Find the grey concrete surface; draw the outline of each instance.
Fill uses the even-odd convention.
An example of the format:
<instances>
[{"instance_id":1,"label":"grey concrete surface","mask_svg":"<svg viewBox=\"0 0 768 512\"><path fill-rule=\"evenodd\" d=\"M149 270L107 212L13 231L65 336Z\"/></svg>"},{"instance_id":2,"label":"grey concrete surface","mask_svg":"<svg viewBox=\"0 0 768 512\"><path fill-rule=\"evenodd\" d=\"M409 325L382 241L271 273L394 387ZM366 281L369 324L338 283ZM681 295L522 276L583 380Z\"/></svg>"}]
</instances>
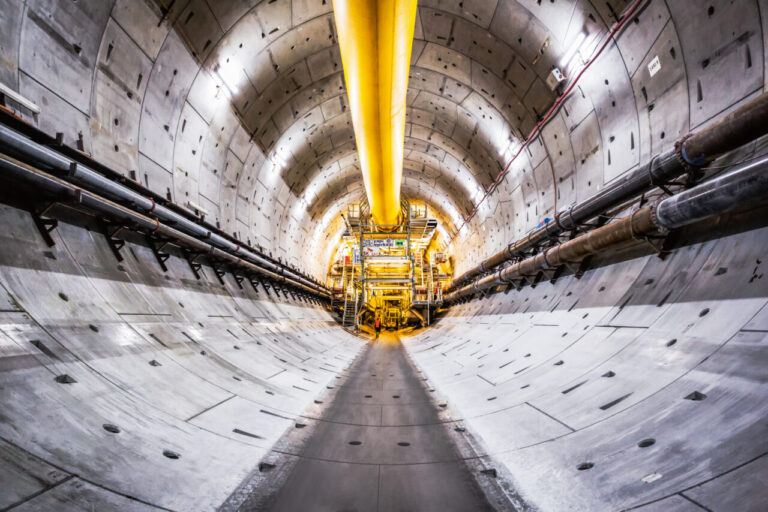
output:
<instances>
[{"instance_id":1,"label":"grey concrete surface","mask_svg":"<svg viewBox=\"0 0 768 512\"><path fill-rule=\"evenodd\" d=\"M316 0L140 0L78 1L7 0L0 16L0 80L44 107L36 123L44 130L63 133L67 144L78 143L100 160L182 204L200 204L225 229L322 278L342 224L338 211L361 196L363 188L353 139L330 1ZM711 121L763 90L765 83L765 0L716 0L696 4L679 0L648 0L590 70L532 146L523 153L459 238L461 253L455 256L459 272L519 237L555 211L586 198L617 177L672 146L678 137ZM470 213L511 154L555 98L544 80L582 30L597 42L631 1L423 0L419 3L407 105L404 193L429 203L449 234ZM647 65L658 56L661 70L651 75Z\"/></svg>"},{"instance_id":2,"label":"grey concrete surface","mask_svg":"<svg viewBox=\"0 0 768 512\"><path fill-rule=\"evenodd\" d=\"M55 248L44 246L27 213L2 206L0 217L0 509L53 510L128 509L213 510L237 495L241 502L268 480L299 466L343 378L365 344L337 327L325 311L291 299L238 288L229 276L222 287L210 272L198 283L182 259L171 258L167 275L159 270L148 247L129 243L124 263L116 263L101 235L64 223L54 232ZM765 228L679 248L664 261L648 256L589 271L579 280L570 277L455 307L439 324L403 343L440 403L440 418L466 430L451 441L473 471L495 469L505 494L540 510L746 511L766 509L766 333L768 329ZM329 0L4 0L0 9L0 81L41 106L38 118L9 103L25 119L181 205L198 204L225 230L322 279L342 223L338 213L363 192ZM766 89L766 0L648 0L614 40L448 249L459 274L552 216L672 146L682 134L708 124ZM599 40L630 2L626 0L420 0L407 103L404 193L429 203L449 235L473 209L510 155L555 97L543 82L582 30ZM367 442L335 462L306 461L373 481L358 456L380 457L383 498L411 494L413 481L429 482L444 459L413 458L407 474L388 464L397 452L367 452ZM385 402L332 412L364 426L334 429L349 435L428 423L430 409ZM763 140L725 158L738 162L766 149ZM258 463L282 463L262 474ZM661 69L652 74L648 65L658 57Z\"/></svg>"},{"instance_id":3,"label":"grey concrete surface","mask_svg":"<svg viewBox=\"0 0 768 512\"><path fill-rule=\"evenodd\" d=\"M768 355L765 316L768 305L768 283L761 277L768 232L765 228L678 250L664 261L653 256L588 272L582 279L568 278L453 308L449 316L427 331L403 342L414 360L470 430L482 439L485 452L508 467L518 491L543 510L622 510L666 500L677 495L682 510L762 510L768 498L761 484L768 476L765 467L768 443L764 433L768 416L768 380L763 369ZM578 470L582 463L592 463L590 468Z\"/></svg>"},{"instance_id":4,"label":"grey concrete surface","mask_svg":"<svg viewBox=\"0 0 768 512\"><path fill-rule=\"evenodd\" d=\"M222 286L210 272L202 282L195 281L185 260L172 258L164 275L146 247L132 245L121 265L114 260L102 236L65 223L53 234L58 244L48 249L34 230L30 214L3 206L0 213L9 229L3 232L0 279L5 304L0 313L0 336L2 352L0 435L2 442L2 507L18 504L34 509L56 508L57 500L71 501L73 509L124 510L123 499L130 497L139 510L144 505L175 510L212 510L224 500L306 408L363 346L360 340L340 329L325 311L290 299L265 298L265 290L239 289L233 281ZM118 426L118 433L108 431L106 425ZM66 374L72 382L56 380Z\"/></svg>"},{"instance_id":5,"label":"grey concrete surface","mask_svg":"<svg viewBox=\"0 0 768 512\"><path fill-rule=\"evenodd\" d=\"M396 511L401 510L439 511L484 510L513 510L512 506L501 500L492 508L477 481L480 476L468 465L450 433L453 423L440 417L438 405L431 398L420 375L412 366L397 336L386 332L377 340L371 341L349 370L346 378L326 407L288 474L278 483L262 483L263 492L249 497L237 510L312 511L362 510Z\"/></svg>"}]
</instances>

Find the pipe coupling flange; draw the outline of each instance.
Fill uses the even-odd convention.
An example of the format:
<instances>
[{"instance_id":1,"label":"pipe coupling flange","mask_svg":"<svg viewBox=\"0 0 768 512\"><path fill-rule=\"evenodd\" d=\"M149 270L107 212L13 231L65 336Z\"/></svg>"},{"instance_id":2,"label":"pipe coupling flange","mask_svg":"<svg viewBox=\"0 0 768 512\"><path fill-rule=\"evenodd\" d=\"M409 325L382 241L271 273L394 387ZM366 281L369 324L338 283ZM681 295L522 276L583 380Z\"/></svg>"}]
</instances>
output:
<instances>
[{"instance_id":1,"label":"pipe coupling flange","mask_svg":"<svg viewBox=\"0 0 768 512\"><path fill-rule=\"evenodd\" d=\"M693 133L689 133L676 141L674 147L674 153L678 161L687 174L687 181L686 186L689 187L695 183L699 177L700 171L700 166L689 162L686 157L684 147L686 141L695 135Z\"/></svg>"},{"instance_id":2,"label":"pipe coupling flange","mask_svg":"<svg viewBox=\"0 0 768 512\"><path fill-rule=\"evenodd\" d=\"M542 268L550 268L552 267L552 263L548 260L548 256L549 252L555 247L550 247L546 249L545 249L543 253L543 255L545 266Z\"/></svg>"},{"instance_id":3,"label":"pipe coupling flange","mask_svg":"<svg viewBox=\"0 0 768 512\"><path fill-rule=\"evenodd\" d=\"M555 218L557 224L561 229L563 231L567 231L577 228L578 224L573 217L573 210L569 208L563 211L558 212ZM563 220L564 220L567 219L570 225L570 227L563 224Z\"/></svg>"},{"instance_id":4,"label":"pipe coupling flange","mask_svg":"<svg viewBox=\"0 0 768 512\"><path fill-rule=\"evenodd\" d=\"M656 228L660 234L664 235L668 234L670 230L663 225L658 216L658 207L661 201L657 201L649 206L650 210L650 216L651 220Z\"/></svg>"},{"instance_id":5,"label":"pipe coupling flange","mask_svg":"<svg viewBox=\"0 0 768 512\"><path fill-rule=\"evenodd\" d=\"M563 212L561 211L556 213L554 218L555 222L555 224L559 227L561 231L566 231L566 230L560 221L560 218Z\"/></svg>"},{"instance_id":6,"label":"pipe coupling flange","mask_svg":"<svg viewBox=\"0 0 768 512\"><path fill-rule=\"evenodd\" d=\"M674 152L677 159L681 166L685 169L689 171L693 170L697 167L687 161L684 155L684 146L685 142L693 136L693 133L688 133L677 140L674 144Z\"/></svg>"}]
</instances>

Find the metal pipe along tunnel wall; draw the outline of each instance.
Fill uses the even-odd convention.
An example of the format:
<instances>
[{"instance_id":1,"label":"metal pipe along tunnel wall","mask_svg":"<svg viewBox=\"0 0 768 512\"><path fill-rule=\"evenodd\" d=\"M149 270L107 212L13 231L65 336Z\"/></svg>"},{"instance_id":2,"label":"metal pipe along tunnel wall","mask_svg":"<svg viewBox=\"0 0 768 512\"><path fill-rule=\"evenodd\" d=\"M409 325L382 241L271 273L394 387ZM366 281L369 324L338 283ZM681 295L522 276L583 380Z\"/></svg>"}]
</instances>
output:
<instances>
[{"instance_id":1,"label":"metal pipe along tunnel wall","mask_svg":"<svg viewBox=\"0 0 768 512\"><path fill-rule=\"evenodd\" d=\"M73 215L49 233L56 245L48 247L12 185L3 186L0 239L0 510L207 510L249 503L245 494L312 454L350 466L365 485L349 493L376 493L380 510L398 509L383 489L398 489L404 498L434 483L441 460L426 449L444 440L497 508L527 510L758 511L764 508L768 470L768 375L768 280L764 279L768 241L764 208L725 216L678 233L663 260L640 241L573 274L453 305L435 326L402 339L404 351L388 355L340 328L324 307L258 285L241 287L230 272L219 279L207 265L198 280L181 254L172 251L162 270L150 246L129 236L119 263L101 231ZM5 94L6 106L32 124L175 204L199 213L229 236L322 281L340 225L339 208L364 196L330 1L142 0L5 0L0 11L0 84L26 101ZM682 135L702 130L765 92L767 2L762 0L644 1L448 248L457 277L531 232L547 218L587 200L673 149ZM556 96L545 81L575 40L598 44L631 1L425 0L419 1L406 106L403 194L431 203L450 234L458 229ZM410 444L413 478L403 481L390 466L393 448L364 439L357 452L340 433L413 428L422 418L443 437L381 438ZM765 154L765 141L760 138L703 167L707 180ZM413 409L377 387L406 386L426 409ZM393 381L360 379L378 365L392 369ZM345 407L354 409L354 427L335 428ZM365 415L357 400L374 400L380 417ZM312 440L339 440L340 447L312 445ZM610 215L628 214L636 205L622 205Z\"/></svg>"}]
</instances>

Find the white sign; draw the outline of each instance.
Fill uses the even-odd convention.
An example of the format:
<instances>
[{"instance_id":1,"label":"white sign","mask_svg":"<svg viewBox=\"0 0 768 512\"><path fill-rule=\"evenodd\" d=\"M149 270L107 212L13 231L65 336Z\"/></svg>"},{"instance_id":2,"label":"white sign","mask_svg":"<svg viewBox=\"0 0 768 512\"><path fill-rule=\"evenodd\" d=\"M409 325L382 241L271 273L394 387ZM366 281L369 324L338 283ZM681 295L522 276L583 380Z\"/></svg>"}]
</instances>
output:
<instances>
[{"instance_id":1,"label":"white sign","mask_svg":"<svg viewBox=\"0 0 768 512\"><path fill-rule=\"evenodd\" d=\"M385 239L364 239L363 242L364 247L392 247L394 242L390 237Z\"/></svg>"},{"instance_id":2,"label":"white sign","mask_svg":"<svg viewBox=\"0 0 768 512\"><path fill-rule=\"evenodd\" d=\"M651 77L653 77L661 68L660 60L658 56L655 56L648 65L648 70Z\"/></svg>"}]
</instances>

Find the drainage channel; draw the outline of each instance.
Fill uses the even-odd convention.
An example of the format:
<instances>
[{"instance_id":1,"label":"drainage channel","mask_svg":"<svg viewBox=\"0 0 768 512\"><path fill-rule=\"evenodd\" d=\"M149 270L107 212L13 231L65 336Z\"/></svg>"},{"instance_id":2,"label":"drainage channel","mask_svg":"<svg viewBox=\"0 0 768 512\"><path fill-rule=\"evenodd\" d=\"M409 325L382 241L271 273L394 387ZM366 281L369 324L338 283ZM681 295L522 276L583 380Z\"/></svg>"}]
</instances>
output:
<instances>
[{"instance_id":1,"label":"drainage channel","mask_svg":"<svg viewBox=\"0 0 768 512\"><path fill-rule=\"evenodd\" d=\"M244 483L220 510L321 511L358 510L375 511L416 510L452 511L515 510L505 498L493 476L478 469L472 449L432 399L421 375L415 369L396 335L384 334L379 340L371 341L330 395L323 398L322 415L301 433L291 430L274 448L280 453L268 458L270 467L250 477L252 484Z\"/></svg>"}]
</instances>

